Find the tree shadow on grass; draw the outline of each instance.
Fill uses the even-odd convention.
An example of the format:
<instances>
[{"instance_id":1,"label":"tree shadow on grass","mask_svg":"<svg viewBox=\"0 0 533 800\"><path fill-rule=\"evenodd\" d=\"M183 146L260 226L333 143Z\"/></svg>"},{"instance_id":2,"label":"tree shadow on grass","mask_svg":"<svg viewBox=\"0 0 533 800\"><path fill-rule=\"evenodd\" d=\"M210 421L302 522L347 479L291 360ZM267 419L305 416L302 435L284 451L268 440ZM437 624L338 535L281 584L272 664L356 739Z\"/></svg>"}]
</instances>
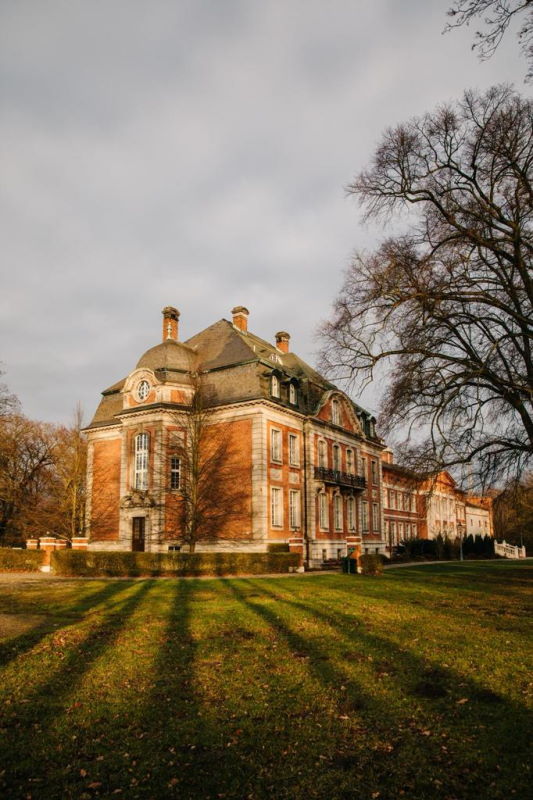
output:
<instances>
[{"instance_id":1,"label":"tree shadow on grass","mask_svg":"<svg viewBox=\"0 0 533 800\"><path fill-rule=\"evenodd\" d=\"M64 655L59 667L43 681L36 681L35 689L31 685L22 700L4 705L0 719L1 730L8 737L9 747L4 747L0 752L0 787L7 791L9 797L63 797L62 786L55 786L50 781L50 775L59 773L64 766L62 752L63 746L57 742L53 730L54 724L66 713L70 698L74 697L86 674L95 662L114 642L127 620L131 616L153 586L154 581L147 581L131 586L121 585L121 591L129 590L129 594L109 607L106 611L79 640L66 645ZM109 590L104 594L107 600L113 599L113 592Z\"/></svg>"},{"instance_id":2,"label":"tree shadow on grass","mask_svg":"<svg viewBox=\"0 0 533 800\"><path fill-rule=\"evenodd\" d=\"M340 716L356 714L365 730L377 733L378 743L374 747L368 742L372 757L366 767L375 777L375 791L382 791L391 773L395 776L388 791L406 792L412 797L431 797L437 792L446 797L495 798L525 792L528 785L527 768L527 744L531 727L531 716L526 709L487 689L483 685L438 664L433 665L383 638L354 627L354 619L340 612L327 613L305 603L292 601L254 580L248 580L243 583L276 601L277 612L286 606L283 616L256 600L251 600L233 585L233 593L277 630L297 658L305 657L312 676L336 696ZM297 633L286 621L294 611L309 615L339 634L351 646L344 651L342 666L331 662L325 635L322 645ZM381 696L373 692L371 684L354 678L354 669L346 668L354 654L361 665L371 664L377 681L391 678L391 690ZM327 767L335 770L340 765L351 764L345 738L341 733ZM473 716L464 698L476 705Z\"/></svg>"},{"instance_id":3,"label":"tree shadow on grass","mask_svg":"<svg viewBox=\"0 0 533 800\"><path fill-rule=\"evenodd\" d=\"M45 619L30 630L5 641L0 644L0 667L5 666L40 643L42 639L52 632L60 632L80 619L95 605L100 611L100 606L105 606L110 602L115 600L118 595L124 592L129 588L130 584L109 582L104 587L85 595L73 606L69 608L68 612L62 612L46 615Z\"/></svg>"}]
</instances>

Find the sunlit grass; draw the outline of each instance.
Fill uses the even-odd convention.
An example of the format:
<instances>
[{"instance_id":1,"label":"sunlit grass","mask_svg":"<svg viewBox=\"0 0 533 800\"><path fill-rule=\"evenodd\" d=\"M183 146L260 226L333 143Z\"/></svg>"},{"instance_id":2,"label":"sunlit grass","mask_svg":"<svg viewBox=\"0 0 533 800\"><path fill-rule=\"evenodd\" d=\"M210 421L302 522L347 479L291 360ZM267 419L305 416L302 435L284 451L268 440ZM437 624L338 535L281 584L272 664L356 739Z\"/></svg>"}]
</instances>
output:
<instances>
[{"instance_id":1,"label":"sunlit grass","mask_svg":"<svg viewBox=\"0 0 533 800\"><path fill-rule=\"evenodd\" d=\"M5 583L0 593L0 618L12 622L0 639L0 793L9 798L83 798L119 796L130 798L438 798L449 799L527 797L529 784L528 749L531 733L530 565L490 564L437 565L388 571L381 579L337 575L267 579L24 582L21 586Z\"/></svg>"}]
</instances>

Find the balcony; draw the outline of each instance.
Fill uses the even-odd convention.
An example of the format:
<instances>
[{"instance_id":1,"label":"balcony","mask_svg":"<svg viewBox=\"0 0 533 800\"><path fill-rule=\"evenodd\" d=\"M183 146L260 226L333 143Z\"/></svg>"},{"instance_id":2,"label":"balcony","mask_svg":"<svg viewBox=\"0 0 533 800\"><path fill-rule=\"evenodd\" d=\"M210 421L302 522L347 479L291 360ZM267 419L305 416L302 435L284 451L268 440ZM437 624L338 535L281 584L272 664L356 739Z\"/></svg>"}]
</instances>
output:
<instances>
[{"instance_id":1,"label":"balcony","mask_svg":"<svg viewBox=\"0 0 533 800\"><path fill-rule=\"evenodd\" d=\"M325 482L326 483L349 487L353 489L363 490L366 486L365 478L362 476L350 474L344 472L323 467L314 467L314 478Z\"/></svg>"}]
</instances>

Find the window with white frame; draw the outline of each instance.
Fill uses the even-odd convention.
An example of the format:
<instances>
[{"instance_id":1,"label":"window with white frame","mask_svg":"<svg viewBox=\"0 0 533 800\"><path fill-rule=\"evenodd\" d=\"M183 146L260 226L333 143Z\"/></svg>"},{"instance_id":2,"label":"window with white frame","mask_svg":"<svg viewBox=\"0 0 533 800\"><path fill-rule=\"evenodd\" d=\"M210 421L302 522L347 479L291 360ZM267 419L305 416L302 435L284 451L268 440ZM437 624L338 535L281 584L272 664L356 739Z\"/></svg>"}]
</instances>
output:
<instances>
[{"instance_id":1,"label":"window with white frame","mask_svg":"<svg viewBox=\"0 0 533 800\"><path fill-rule=\"evenodd\" d=\"M140 433L135 438L134 474L134 488L143 491L148 489L148 472L149 450L149 435L146 433Z\"/></svg>"},{"instance_id":2,"label":"window with white frame","mask_svg":"<svg viewBox=\"0 0 533 800\"><path fill-rule=\"evenodd\" d=\"M331 405L331 422L336 425L340 425L341 421L340 416L340 404L337 398L333 398Z\"/></svg>"},{"instance_id":3,"label":"window with white frame","mask_svg":"<svg viewBox=\"0 0 533 800\"><path fill-rule=\"evenodd\" d=\"M321 492L318 496L319 508L319 525L322 530L329 530L329 524L328 503L327 496L325 492Z\"/></svg>"},{"instance_id":4,"label":"window with white frame","mask_svg":"<svg viewBox=\"0 0 533 800\"><path fill-rule=\"evenodd\" d=\"M410 495L410 510L413 511L411 512L416 511L416 500L415 495L416 494L412 493Z\"/></svg>"},{"instance_id":5,"label":"window with white frame","mask_svg":"<svg viewBox=\"0 0 533 800\"><path fill-rule=\"evenodd\" d=\"M348 531L355 531L355 499L352 495L347 498L347 515Z\"/></svg>"},{"instance_id":6,"label":"window with white frame","mask_svg":"<svg viewBox=\"0 0 533 800\"><path fill-rule=\"evenodd\" d=\"M300 527L300 490L289 490L289 523L292 530L296 529Z\"/></svg>"},{"instance_id":7,"label":"window with white frame","mask_svg":"<svg viewBox=\"0 0 533 800\"><path fill-rule=\"evenodd\" d=\"M402 496L402 504L403 510L409 511L409 506L410 506L408 493L404 492Z\"/></svg>"},{"instance_id":8,"label":"window with white frame","mask_svg":"<svg viewBox=\"0 0 533 800\"><path fill-rule=\"evenodd\" d=\"M396 531L396 525L395 521L391 521L390 524L390 530L391 540L393 544L397 544Z\"/></svg>"},{"instance_id":9,"label":"window with white frame","mask_svg":"<svg viewBox=\"0 0 533 800\"><path fill-rule=\"evenodd\" d=\"M273 374L271 377L271 396L280 399L280 381L277 375Z\"/></svg>"},{"instance_id":10,"label":"window with white frame","mask_svg":"<svg viewBox=\"0 0 533 800\"><path fill-rule=\"evenodd\" d=\"M341 464L340 447L338 444L333 444L333 469L336 471L340 471Z\"/></svg>"},{"instance_id":11,"label":"window with white frame","mask_svg":"<svg viewBox=\"0 0 533 800\"><path fill-rule=\"evenodd\" d=\"M348 474L354 474L354 455L352 449L346 449L346 470Z\"/></svg>"},{"instance_id":12,"label":"window with white frame","mask_svg":"<svg viewBox=\"0 0 533 800\"><path fill-rule=\"evenodd\" d=\"M362 528L363 532L368 532L369 528L368 511L368 503L365 499L361 502L361 506Z\"/></svg>"},{"instance_id":13,"label":"window with white frame","mask_svg":"<svg viewBox=\"0 0 533 800\"><path fill-rule=\"evenodd\" d=\"M399 540L402 541L404 537L404 527L402 522L398 522L398 532Z\"/></svg>"},{"instance_id":14,"label":"window with white frame","mask_svg":"<svg viewBox=\"0 0 533 800\"><path fill-rule=\"evenodd\" d=\"M299 439L297 435L293 434L289 434L288 440L289 442L289 463L294 466L298 466L300 462L299 453Z\"/></svg>"},{"instance_id":15,"label":"window with white frame","mask_svg":"<svg viewBox=\"0 0 533 800\"><path fill-rule=\"evenodd\" d=\"M170 489L176 490L180 489L181 481L181 461L179 457L175 456L171 456L170 461Z\"/></svg>"},{"instance_id":16,"label":"window with white frame","mask_svg":"<svg viewBox=\"0 0 533 800\"><path fill-rule=\"evenodd\" d=\"M296 386L292 381L289 385L289 403L293 405L297 405L297 391Z\"/></svg>"},{"instance_id":17,"label":"window with white frame","mask_svg":"<svg viewBox=\"0 0 533 800\"><path fill-rule=\"evenodd\" d=\"M271 487L271 523L272 527L281 527L283 522L282 488L277 487Z\"/></svg>"},{"instance_id":18,"label":"window with white frame","mask_svg":"<svg viewBox=\"0 0 533 800\"><path fill-rule=\"evenodd\" d=\"M377 503L373 503L372 506L372 525L373 531L377 531L379 528L379 508Z\"/></svg>"},{"instance_id":19,"label":"window with white frame","mask_svg":"<svg viewBox=\"0 0 533 800\"><path fill-rule=\"evenodd\" d=\"M318 463L319 467L327 467L327 446L325 441L321 440L318 443Z\"/></svg>"},{"instance_id":20,"label":"window with white frame","mask_svg":"<svg viewBox=\"0 0 533 800\"><path fill-rule=\"evenodd\" d=\"M343 527L343 520L342 495L334 495L334 527L336 531L341 531Z\"/></svg>"},{"instance_id":21,"label":"window with white frame","mask_svg":"<svg viewBox=\"0 0 533 800\"><path fill-rule=\"evenodd\" d=\"M280 430L272 428L271 431L271 460L281 463L282 459L282 434Z\"/></svg>"}]
</instances>

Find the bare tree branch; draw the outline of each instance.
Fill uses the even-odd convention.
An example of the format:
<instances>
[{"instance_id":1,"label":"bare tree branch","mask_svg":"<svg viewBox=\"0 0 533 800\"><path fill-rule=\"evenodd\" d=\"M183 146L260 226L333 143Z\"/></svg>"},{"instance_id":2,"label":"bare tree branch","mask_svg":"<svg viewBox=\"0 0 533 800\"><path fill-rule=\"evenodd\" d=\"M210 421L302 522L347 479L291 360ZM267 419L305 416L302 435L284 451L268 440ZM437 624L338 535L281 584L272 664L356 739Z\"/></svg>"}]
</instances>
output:
<instances>
[{"instance_id":1,"label":"bare tree branch","mask_svg":"<svg viewBox=\"0 0 533 800\"><path fill-rule=\"evenodd\" d=\"M390 372L379 419L386 432L405 424L411 434L404 450L412 466L437 468L474 462L483 482L522 468L533 456L533 286L531 269L533 249L533 106L506 87L495 87L482 96L468 91L461 102L387 131L370 165L347 189L358 198L368 217L380 217L388 222L400 211L408 212L409 234L387 238L374 253L358 253L349 269L331 321L323 327L323 366L330 375L364 385L373 379L377 365L385 364Z\"/></svg>"}]
</instances>

